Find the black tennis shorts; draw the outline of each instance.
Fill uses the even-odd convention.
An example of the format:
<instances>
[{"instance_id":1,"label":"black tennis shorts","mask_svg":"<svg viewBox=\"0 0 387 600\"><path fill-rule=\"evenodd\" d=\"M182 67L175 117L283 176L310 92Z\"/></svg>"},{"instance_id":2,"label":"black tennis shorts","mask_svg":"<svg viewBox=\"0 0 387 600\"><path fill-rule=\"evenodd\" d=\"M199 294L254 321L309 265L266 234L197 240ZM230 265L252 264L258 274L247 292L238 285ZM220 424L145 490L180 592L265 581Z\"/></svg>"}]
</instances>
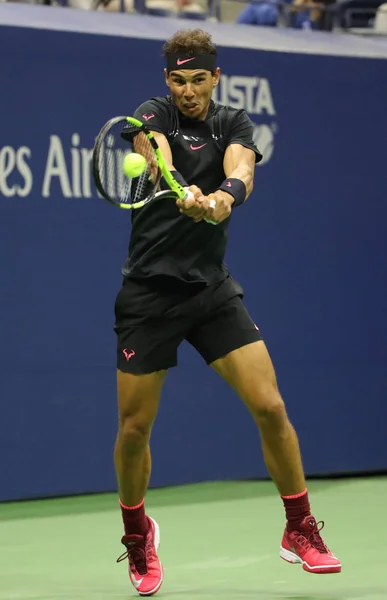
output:
<instances>
[{"instance_id":1,"label":"black tennis shorts","mask_svg":"<svg viewBox=\"0 0 387 600\"><path fill-rule=\"evenodd\" d=\"M159 285L156 287L144 281L124 280L115 302L115 322L114 329L117 335L117 367L120 371L136 374L144 374L171 368L177 365L177 350L183 340L188 341L200 354L208 365L236 349L261 339L260 332L249 315L243 303L243 288L229 276L222 281L205 287Z\"/></svg>"}]
</instances>

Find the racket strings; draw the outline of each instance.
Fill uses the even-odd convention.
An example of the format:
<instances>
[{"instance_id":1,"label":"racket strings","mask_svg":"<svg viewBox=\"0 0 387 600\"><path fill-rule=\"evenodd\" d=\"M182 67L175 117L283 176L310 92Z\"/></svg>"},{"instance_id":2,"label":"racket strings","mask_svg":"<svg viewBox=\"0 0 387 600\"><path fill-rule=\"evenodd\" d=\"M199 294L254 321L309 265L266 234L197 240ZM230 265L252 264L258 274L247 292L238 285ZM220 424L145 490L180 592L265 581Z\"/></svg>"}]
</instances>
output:
<instances>
[{"instance_id":1,"label":"racket strings","mask_svg":"<svg viewBox=\"0 0 387 600\"><path fill-rule=\"evenodd\" d=\"M159 168L156 156L153 148L147 136L143 132L139 132L134 139L133 145L135 152L141 154L146 159L147 163L148 177L151 177L152 181L155 182L157 178Z\"/></svg>"},{"instance_id":2,"label":"racket strings","mask_svg":"<svg viewBox=\"0 0 387 600\"><path fill-rule=\"evenodd\" d=\"M147 136L143 132L139 132L133 139L133 148L135 152L144 156L147 162L147 168L136 180L133 192L133 198L134 202L140 201L147 197L152 192L155 183L158 179L158 175L159 169L157 159L153 148Z\"/></svg>"},{"instance_id":3,"label":"racket strings","mask_svg":"<svg viewBox=\"0 0 387 600\"><path fill-rule=\"evenodd\" d=\"M135 125L122 118L117 118L106 124L97 139L93 155L93 171L98 190L100 194L114 204L120 204L129 207L135 204L146 203L153 198L159 186L161 175L157 157L154 149L146 134ZM144 172L137 177L132 178L125 175L123 171L123 162L126 155L133 152L140 154L146 159L147 166Z\"/></svg>"},{"instance_id":4,"label":"racket strings","mask_svg":"<svg viewBox=\"0 0 387 600\"><path fill-rule=\"evenodd\" d=\"M126 155L132 151L133 146L126 140L121 137L120 133L123 126L117 123L110 127L101 140L98 153L98 173L100 185L108 197L120 202L130 204L131 202L131 180L125 177L122 168L123 161Z\"/></svg>"}]
</instances>

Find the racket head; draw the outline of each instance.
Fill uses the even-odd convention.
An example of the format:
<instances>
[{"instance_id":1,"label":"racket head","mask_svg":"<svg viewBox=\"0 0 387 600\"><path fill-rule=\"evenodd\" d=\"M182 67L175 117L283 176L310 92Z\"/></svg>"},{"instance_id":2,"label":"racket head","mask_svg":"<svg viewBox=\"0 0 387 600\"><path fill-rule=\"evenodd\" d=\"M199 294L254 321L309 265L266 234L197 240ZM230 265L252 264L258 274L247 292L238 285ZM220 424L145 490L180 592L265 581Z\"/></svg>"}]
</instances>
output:
<instances>
[{"instance_id":1,"label":"racket head","mask_svg":"<svg viewBox=\"0 0 387 600\"><path fill-rule=\"evenodd\" d=\"M103 126L96 139L92 155L92 166L94 180L99 194L110 203L124 209L139 209L160 194L159 189L160 180L162 175L156 153L157 143L152 144L142 123L131 117L119 116L111 119ZM126 155L132 151L142 155L146 159L147 165L146 170L137 177L127 177L123 171L123 162Z\"/></svg>"}]
</instances>

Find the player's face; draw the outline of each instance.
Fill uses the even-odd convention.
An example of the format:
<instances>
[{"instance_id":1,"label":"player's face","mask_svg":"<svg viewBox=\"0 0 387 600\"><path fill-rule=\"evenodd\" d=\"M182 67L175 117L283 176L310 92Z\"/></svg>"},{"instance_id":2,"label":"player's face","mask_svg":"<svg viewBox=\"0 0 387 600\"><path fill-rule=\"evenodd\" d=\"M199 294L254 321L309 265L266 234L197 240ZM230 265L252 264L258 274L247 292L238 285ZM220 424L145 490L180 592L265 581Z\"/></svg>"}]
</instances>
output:
<instances>
[{"instance_id":1,"label":"player's face","mask_svg":"<svg viewBox=\"0 0 387 600\"><path fill-rule=\"evenodd\" d=\"M194 70L176 70L166 74L166 81L167 85L170 89L171 97L181 113L188 117L195 119L204 120L207 114L212 95L213 89L218 83L220 75L220 71L218 67L213 75L211 72L200 69Z\"/></svg>"}]
</instances>

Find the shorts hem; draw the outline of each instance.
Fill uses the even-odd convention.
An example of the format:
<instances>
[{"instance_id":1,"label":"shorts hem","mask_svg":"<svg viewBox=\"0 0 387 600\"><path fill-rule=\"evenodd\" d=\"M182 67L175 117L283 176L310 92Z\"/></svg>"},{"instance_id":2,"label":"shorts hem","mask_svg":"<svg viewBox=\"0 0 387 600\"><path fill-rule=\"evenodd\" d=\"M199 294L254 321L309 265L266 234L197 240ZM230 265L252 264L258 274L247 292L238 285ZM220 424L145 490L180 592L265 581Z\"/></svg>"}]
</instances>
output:
<instances>
[{"instance_id":1,"label":"shorts hem","mask_svg":"<svg viewBox=\"0 0 387 600\"><path fill-rule=\"evenodd\" d=\"M116 369L121 372L136 375L143 375L155 373L162 371L166 371L177 366L176 362L171 364L157 367L151 366L147 367L145 364L144 366L138 365L133 365L132 367L129 365L116 365Z\"/></svg>"},{"instance_id":2,"label":"shorts hem","mask_svg":"<svg viewBox=\"0 0 387 600\"><path fill-rule=\"evenodd\" d=\"M225 349L217 351L214 355L209 358L203 357L208 367L213 363L221 358L223 358L232 352L243 347L250 345L258 341L263 341L263 338L256 331L257 335L252 338L231 344L229 344Z\"/></svg>"}]
</instances>

